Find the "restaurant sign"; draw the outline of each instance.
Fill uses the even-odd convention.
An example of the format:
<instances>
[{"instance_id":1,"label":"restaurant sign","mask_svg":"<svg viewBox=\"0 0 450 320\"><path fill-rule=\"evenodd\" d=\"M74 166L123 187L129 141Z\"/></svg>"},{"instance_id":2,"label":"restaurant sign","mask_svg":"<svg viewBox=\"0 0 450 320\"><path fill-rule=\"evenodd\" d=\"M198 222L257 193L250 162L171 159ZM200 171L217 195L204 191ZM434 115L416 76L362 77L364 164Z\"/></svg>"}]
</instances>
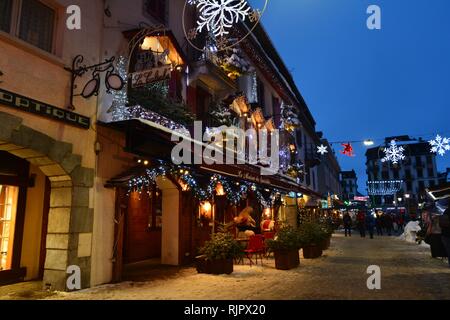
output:
<instances>
[{"instance_id":1,"label":"restaurant sign","mask_svg":"<svg viewBox=\"0 0 450 320\"><path fill-rule=\"evenodd\" d=\"M86 129L90 129L90 118L44 103L0 88L0 105L3 105L34 114L82 128Z\"/></svg>"},{"instance_id":2,"label":"restaurant sign","mask_svg":"<svg viewBox=\"0 0 450 320\"><path fill-rule=\"evenodd\" d=\"M132 87L134 88L146 85L155 82L169 79L171 75L171 65L163 65L165 66L157 67L152 69L131 73Z\"/></svg>"}]
</instances>

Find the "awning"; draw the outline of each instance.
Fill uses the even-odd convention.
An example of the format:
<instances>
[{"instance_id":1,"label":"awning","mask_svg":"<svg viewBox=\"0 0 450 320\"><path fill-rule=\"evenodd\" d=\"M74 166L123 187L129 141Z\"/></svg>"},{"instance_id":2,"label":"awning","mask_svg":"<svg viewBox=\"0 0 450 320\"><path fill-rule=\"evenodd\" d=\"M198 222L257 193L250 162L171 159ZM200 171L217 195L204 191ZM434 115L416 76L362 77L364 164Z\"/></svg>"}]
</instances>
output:
<instances>
[{"instance_id":1,"label":"awning","mask_svg":"<svg viewBox=\"0 0 450 320\"><path fill-rule=\"evenodd\" d=\"M170 129L148 120L140 119L132 119L123 121L106 123L98 122L98 125L114 129L123 132L126 136L126 142L125 151L136 155L142 157L159 160L171 161L171 153L175 142L171 141L171 135L176 132ZM298 184L290 178L279 174L275 175L261 175L261 167L256 165L249 164L237 165L227 165L221 164L207 165L192 165L193 169L200 174L219 174L225 177L238 180L243 180L263 186L270 189L279 189L288 193L294 192L320 198L320 194ZM132 169L130 172L125 172L111 180L109 184L119 184L131 176L136 175ZM205 147L205 143L191 139L193 144L200 144Z\"/></svg>"}]
</instances>

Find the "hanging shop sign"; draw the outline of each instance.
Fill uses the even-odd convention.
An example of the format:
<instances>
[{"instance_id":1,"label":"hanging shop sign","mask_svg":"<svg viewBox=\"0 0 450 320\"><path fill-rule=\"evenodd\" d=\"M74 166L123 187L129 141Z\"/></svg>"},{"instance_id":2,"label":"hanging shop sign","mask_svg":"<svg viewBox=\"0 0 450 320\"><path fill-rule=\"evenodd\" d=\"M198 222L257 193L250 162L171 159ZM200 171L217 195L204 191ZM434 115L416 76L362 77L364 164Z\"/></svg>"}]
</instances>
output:
<instances>
[{"instance_id":1,"label":"hanging shop sign","mask_svg":"<svg viewBox=\"0 0 450 320\"><path fill-rule=\"evenodd\" d=\"M134 88L144 86L156 82L164 80L170 79L171 73L171 65L164 65L164 66L152 68L153 69L142 71L136 72L131 74L132 86Z\"/></svg>"},{"instance_id":2,"label":"hanging shop sign","mask_svg":"<svg viewBox=\"0 0 450 320\"><path fill-rule=\"evenodd\" d=\"M51 119L69 124L75 126L86 129L90 129L90 118L83 116L67 110L63 109L26 97L0 88L0 104L23 111L39 115Z\"/></svg>"}]
</instances>

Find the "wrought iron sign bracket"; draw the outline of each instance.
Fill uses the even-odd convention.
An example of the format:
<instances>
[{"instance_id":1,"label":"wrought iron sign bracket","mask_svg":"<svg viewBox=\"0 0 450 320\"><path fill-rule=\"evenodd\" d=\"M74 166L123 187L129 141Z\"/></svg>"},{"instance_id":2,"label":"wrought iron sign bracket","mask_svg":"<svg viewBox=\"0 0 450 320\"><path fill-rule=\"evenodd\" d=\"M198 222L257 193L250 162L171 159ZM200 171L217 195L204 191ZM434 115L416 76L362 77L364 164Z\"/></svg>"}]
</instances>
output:
<instances>
[{"instance_id":1,"label":"wrought iron sign bracket","mask_svg":"<svg viewBox=\"0 0 450 320\"><path fill-rule=\"evenodd\" d=\"M81 96L86 99L98 94L100 83L100 74L106 72L105 80L105 84L108 94L113 90L121 90L124 85L124 81L115 71L114 63L115 59L114 56L100 63L88 66L83 64L84 59L84 55L78 55L73 59L71 68L67 67L65 69L71 73L71 78L70 99L68 109L75 110L75 107L73 101L74 97ZM76 83L77 78L81 77L92 70L92 79L87 82L80 94L74 94L77 87Z\"/></svg>"}]
</instances>

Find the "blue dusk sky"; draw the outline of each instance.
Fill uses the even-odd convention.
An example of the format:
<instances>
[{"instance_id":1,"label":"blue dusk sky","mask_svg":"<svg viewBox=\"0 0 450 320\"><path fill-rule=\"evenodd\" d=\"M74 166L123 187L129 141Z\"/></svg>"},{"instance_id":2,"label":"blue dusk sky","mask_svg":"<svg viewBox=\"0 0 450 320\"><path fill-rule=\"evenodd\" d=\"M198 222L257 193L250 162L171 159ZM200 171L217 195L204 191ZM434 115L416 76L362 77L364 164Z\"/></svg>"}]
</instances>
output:
<instances>
[{"instance_id":1,"label":"blue dusk sky","mask_svg":"<svg viewBox=\"0 0 450 320\"><path fill-rule=\"evenodd\" d=\"M263 24L273 41L275 46L293 75L298 87L317 122L317 130L322 131L330 141L356 141L372 138L378 146L386 136L408 135L429 140L438 133L450 137L450 0L270 0L263 19ZM354 144L356 157L352 158L339 155L340 145L333 145L343 170L355 169L358 175L360 192L366 194L365 147L361 144ZM377 5L381 8L382 22L381 30L369 30L365 23L369 16L366 12L369 5ZM450 152L438 159L439 170L443 171L450 166ZM263 0L252 0L251 5L261 7Z\"/></svg>"}]
</instances>

